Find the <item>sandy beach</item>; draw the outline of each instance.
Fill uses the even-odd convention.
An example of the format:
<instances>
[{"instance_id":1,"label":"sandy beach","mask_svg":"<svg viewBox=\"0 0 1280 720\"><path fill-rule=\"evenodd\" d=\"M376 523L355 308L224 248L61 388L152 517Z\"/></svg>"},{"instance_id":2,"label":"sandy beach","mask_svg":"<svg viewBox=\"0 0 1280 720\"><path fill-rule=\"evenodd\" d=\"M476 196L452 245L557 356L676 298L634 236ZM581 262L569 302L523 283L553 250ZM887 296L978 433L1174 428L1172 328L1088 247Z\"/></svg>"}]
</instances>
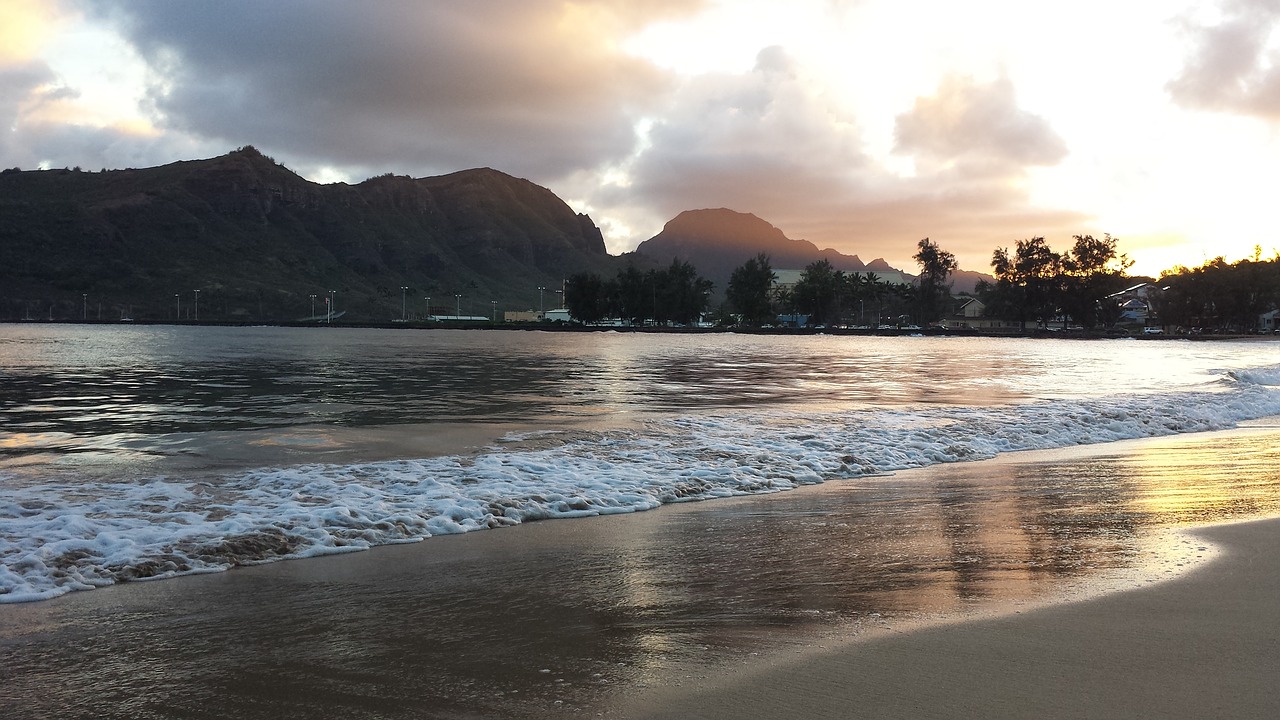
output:
<instances>
[{"instance_id":1,"label":"sandy beach","mask_svg":"<svg viewBox=\"0 0 1280 720\"><path fill-rule=\"evenodd\" d=\"M484 718L594 716L629 718L1010 717L1276 717L1280 712L1280 520L1213 526L1170 545L1170 530L1204 520L1275 516L1278 426L1260 423L1237 430L1026 453L813 486L781 494L672 505L647 513L537 523L361 552L77 592L46 602L0 605L0 716L19 718ZM1045 607L1065 590L1077 600ZM1136 589L1078 600L1120 586Z\"/></svg>"},{"instance_id":2,"label":"sandy beach","mask_svg":"<svg viewBox=\"0 0 1280 720\"><path fill-rule=\"evenodd\" d=\"M995 619L958 623L863 641L771 662L740 673L727 673L688 687L650 691L615 709L618 718L1276 718L1280 712L1280 519L1198 529L1194 535L1223 549L1222 557L1178 579L1087 601L1038 609Z\"/></svg>"}]
</instances>

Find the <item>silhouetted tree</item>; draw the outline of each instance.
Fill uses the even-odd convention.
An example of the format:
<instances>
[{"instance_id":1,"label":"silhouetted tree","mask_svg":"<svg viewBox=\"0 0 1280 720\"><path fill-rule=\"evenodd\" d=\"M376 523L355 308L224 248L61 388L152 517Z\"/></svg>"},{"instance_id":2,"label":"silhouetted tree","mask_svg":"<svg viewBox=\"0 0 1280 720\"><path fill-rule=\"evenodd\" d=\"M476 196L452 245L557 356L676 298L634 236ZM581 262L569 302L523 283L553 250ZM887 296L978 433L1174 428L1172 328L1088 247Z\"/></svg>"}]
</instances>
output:
<instances>
[{"instance_id":1,"label":"silhouetted tree","mask_svg":"<svg viewBox=\"0 0 1280 720\"><path fill-rule=\"evenodd\" d=\"M731 274L726 291L726 298L732 312L738 314L744 324L755 326L773 322L776 316L772 306L771 293L777 275L772 270L770 258L767 254L761 253L737 268Z\"/></svg>"},{"instance_id":2,"label":"silhouetted tree","mask_svg":"<svg viewBox=\"0 0 1280 720\"><path fill-rule=\"evenodd\" d=\"M582 323L593 323L598 322L607 316L608 304L605 281L596 274L583 272L569 276L566 280L564 302L572 318Z\"/></svg>"},{"instance_id":3,"label":"silhouetted tree","mask_svg":"<svg viewBox=\"0 0 1280 720\"><path fill-rule=\"evenodd\" d=\"M646 275L633 266L630 266L618 272L617 276L609 283L607 294L609 313L638 325L643 323L646 317L650 317L656 304L656 291Z\"/></svg>"},{"instance_id":4,"label":"silhouetted tree","mask_svg":"<svg viewBox=\"0 0 1280 720\"><path fill-rule=\"evenodd\" d=\"M809 315L809 323L814 325L831 323L838 316L840 295L845 288L844 275L842 271L835 270L827 259L823 259L810 264L803 270L800 278L792 290L792 298L797 311Z\"/></svg>"},{"instance_id":5,"label":"silhouetted tree","mask_svg":"<svg viewBox=\"0 0 1280 720\"><path fill-rule=\"evenodd\" d=\"M1163 324L1210 329L1245 331L1256 330L1260 314L1280 307L1280 254L1268 261L1261 260L1261 249L1257 248L1252 258L1229 263L1221 256L1207 262L1199 268L1176 267L1162 275L1158 284L1164 289L1150 297L1153 309Z\"/></svg>"},{"instance_id":6,"label":"silhouetted tree","mask_svg":"<svg viewBox=\"0 0 1280 720\"><path fill-rule=\"evenodd\" d=\"M915 299L917 321L922 325L937 321L946 315L949 307L951 285L946 280L958 267L954 254L942 250L934 243L926 238L918 242L918 252L913 256L921 268L918 288Z\"/></svg>"},{"instance_id":7,"label":"silhouetted tree","mask_svg":"<svg viewBox=\"0 0 1280 720\"><path fill-rule=\"evenodd\" d=\"M1073 248L1061 256L1060 304L1065 323L1068 316L1084 328L1095 328L1098 324L1113 325L1119 318L1119 306L1114 300L1108 301L1108 297L1124 289L1127 282L1126 270L1134 263L1125 255L1118 252L1116 240L1108 234L1099 240L1090 235L1075 235Z\"/></svg>"},{"instance_id":8,"label":"silhouetted tree","mask_svg":"<svg viewBox=\"0 0 1280 720\"><path fill-rule=\"evenodd\" d=\"M1011 255L1006 247L995 250L991 262L996 280L995 284L984 282L979 285L979 295L987 307L988 314L1016 319L1024 330L1028 319L1046 321L1056 314L1059 295L1057 284L1060 268L1061 257L1052 251L1042 236L1017 241L1015 252Z\"/></svg>"},{"instance_id":9,"label":"silhouetted tree","mask_svg":"<svg viewBox=\"0 0 1280 720\"><path fill-rule=\"evenodd\" d=\"M664 270L652 270L648 275L654 293L654 322L667 323L691 324L698 321L707 307L713 283L698 275L696 268L689 263L673 259L672 264Z\"/></svg>"}]
</instances>

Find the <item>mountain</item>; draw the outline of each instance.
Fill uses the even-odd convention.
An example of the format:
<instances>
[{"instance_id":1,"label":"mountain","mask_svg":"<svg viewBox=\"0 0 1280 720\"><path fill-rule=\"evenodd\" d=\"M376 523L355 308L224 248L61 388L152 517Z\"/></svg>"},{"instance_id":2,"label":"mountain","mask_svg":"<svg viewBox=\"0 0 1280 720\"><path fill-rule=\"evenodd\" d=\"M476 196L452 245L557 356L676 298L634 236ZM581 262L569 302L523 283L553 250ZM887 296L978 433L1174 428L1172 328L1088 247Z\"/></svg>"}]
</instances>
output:
<instances>
[{"instance_id":1,"label":"mountain","mask_svg":"<svg viewBox=\"0 0 1280 720\"><path fill-rule=\"evenodd\" d=\"M768 254L774 271L799 270L814 262L827 259L835 269L847 272L873 272L889 282L910 282L915 276L892 267L882 257L865 264L857 255L845 255L833 249L820 249L812 242L787 238L781 230L753 214L719 208L684 211L667 223L661 232L638 246L635 254L647 257L660 265L668 264L674 259L688 262L697 268L702 276L714 282L717 293L723 293L733 270L760 253ZM989 276L960 270L954 277L954 291L971 291L978 280Z\"/></svg>"},{"instance_id":2,"label":"mountain","mask_svg":"<svg viewBox=\"0 0 1280 720\"><path fill-rule=\"evenodd\" d=\"M565 274L583 271L611 275L627 261L607 254L600 231L587 215L576 214L548 189L485 167L430 178L384 175L356 184L316 184L301 177L249 146L216 158L179 162L155 168L84 172L78 170L0 171L0 318L115 319L126 311L139 320L190 317L198 288L201 320L292 320L323 311L323 296L334 290L337 309L349 319L380 321L401 317L402 297L411 311L424 312L427 295L438 312L486 315L498 311L536 307L540 287L558 287Z\"/></svg>"}]
</instances>

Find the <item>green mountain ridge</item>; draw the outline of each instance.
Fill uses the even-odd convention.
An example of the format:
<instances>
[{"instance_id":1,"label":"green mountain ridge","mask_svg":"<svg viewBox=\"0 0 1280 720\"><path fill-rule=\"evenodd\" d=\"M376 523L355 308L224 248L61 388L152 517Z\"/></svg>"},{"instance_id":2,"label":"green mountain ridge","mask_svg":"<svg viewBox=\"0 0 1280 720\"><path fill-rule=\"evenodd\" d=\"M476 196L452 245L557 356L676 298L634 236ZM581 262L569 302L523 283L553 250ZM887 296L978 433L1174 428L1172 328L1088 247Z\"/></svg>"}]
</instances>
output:
<instances>
[{"instance_id":1,"label":"green mountain ridge","mask_svg":"<svg viewBox=\"0 0 1280 720\"><path fill-rule=\"evenodd\" d=\"M721 297L732 269L762 251L772 255L775 268L799 268L825 257L841 270L893 270L881 259L869 263L793 239L757 216L725 209L684 211L634 252L617 257L607 253L601 232L588 215L576 213L549 189L486 167L431 177L380 175L356 184L310 182L249 146L221 156L140 169L0 171L0 320L115 321L127 315L140 321L288 322L324 314L330 293L344 321L384 322L433 314L479 316L558 306L562 279L583 271L608 278L630 265L642 271L667 266L674 257L691 263Z\"/></svg>"},{"instance_id":2,"label":"green mountain ridge","mask_svg":"<svg viewBox=\"0 0 1280 720\"><path fill-rule=\"evenodd\" d=\"M334 290L336 307L348 320L383 321L401 318L402 296L409 315L425 315L428 295L435 312L475 315L537 307L539 287L556 288L567 273L587 271L609 276L635 258L608 255L600 231L587 215L578 214L546 188L486 167L420 179L385 174L357 184L320 185L302 178L249 146L216 158L178 162L154 168L83 172L78 170L6 171L0 174L0 319L113 320L126 313L141 320L193 319L198 288L200 320L285 321L323 313L323 296Z\"/></svg>"}]
</instances>

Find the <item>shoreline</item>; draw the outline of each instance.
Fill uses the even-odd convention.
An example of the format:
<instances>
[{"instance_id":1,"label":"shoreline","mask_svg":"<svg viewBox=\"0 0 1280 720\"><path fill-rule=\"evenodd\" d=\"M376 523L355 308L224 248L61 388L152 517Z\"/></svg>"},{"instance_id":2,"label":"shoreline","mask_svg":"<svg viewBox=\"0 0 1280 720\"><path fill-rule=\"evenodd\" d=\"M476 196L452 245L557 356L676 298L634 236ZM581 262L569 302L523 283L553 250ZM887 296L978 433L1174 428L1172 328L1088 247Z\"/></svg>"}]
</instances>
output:
<instances>
[{"instance_id":1,"label":"shoreline","mask_svg":"<svg viewBox=\"0 0 1280 720\"><path fill-rule=\"evenodd\" d=\"M967 619L847 641L831 649L813 650L798 657L779 657L738 672L724 671L690 688L647 691L611 708L608 715L621 718L848 717L891 718L1215 717L1272 718L1280 714L1280 691L1274 683L1280 662L1280 542L1280 517L1205 525L1186 532L1223 550L1217 558L1177 577L1152 585L985 618Z\"/></svg>"},{"instance_id":2,"label":"shoreline","mask_svg":"<svg viewBox=\"0 0 1280 720\"><path fill-rule=\"evenodd\" d=\"M1280 340L1280 333L1144 333L1141 328L1120 332L1104 330L1063 330L1059 328L997 329L987 328L925 328L781 327L722 327L626 326L587 325L557 321L548 322L466 321L350 321L339 323L273 320L255 321L234 320L184 321L142 319L123 322L115 320L87 321L0 320L0 325L31 326L153 327L298 328L322 328L409 330L476 330L575 333L609 332L633 334L666 334L705 335L726 334L776 336L923 337L994 338L1093 340L1131 339L1148 341L1173 340L1205 341Z\"/></svg>"},{"instance_id":3,"label":"shoreline","mask_svg":"<svg viewBox=\"0 0 1280 720\"><path fill-rule=\"evenodd\" d=\"M430 541L80 592L45 602L0 605L0 705L23 715L201 717L558 717L571 713L623 718L838 717L998 717L1275 716L1270 680L1280 662L1275 597L1280 596L1280 519L1222 520L1204 530L1166 524L1073 526L1070 551L1055 546L1066 539L1034 528L1043 513L1061 507L1044 485L1076 489L1082 477L1125 478L1123 501L1135 509L1159 500L1137 490L1154 479L1184 498L1184 482L1215 462L1234 478L1274 479L1275 417L1253 427L1021 453L803 487L783 493L668 505L648 512L528 524L500 531L437 536ZM1237 694L1234 704L1182 713L1132 690L1133 683L1156 693L1168 683L1219 699L1215 686ZM1223 557L1194 569L1189 562L1212 555L1197 544L1166 544L1151 532L1222 536ZM1201 681L1187 678L1187 632L1195 649L1231 661ZM1235 532L1261 541L1256 567L1240 566ZM1231 659L1232 647L1255 637L1262 645ZM1221 594L1240 605L1213 610ZM1199 601L1184 589L1201 586Z\"/></svg>"}]
</instances>

